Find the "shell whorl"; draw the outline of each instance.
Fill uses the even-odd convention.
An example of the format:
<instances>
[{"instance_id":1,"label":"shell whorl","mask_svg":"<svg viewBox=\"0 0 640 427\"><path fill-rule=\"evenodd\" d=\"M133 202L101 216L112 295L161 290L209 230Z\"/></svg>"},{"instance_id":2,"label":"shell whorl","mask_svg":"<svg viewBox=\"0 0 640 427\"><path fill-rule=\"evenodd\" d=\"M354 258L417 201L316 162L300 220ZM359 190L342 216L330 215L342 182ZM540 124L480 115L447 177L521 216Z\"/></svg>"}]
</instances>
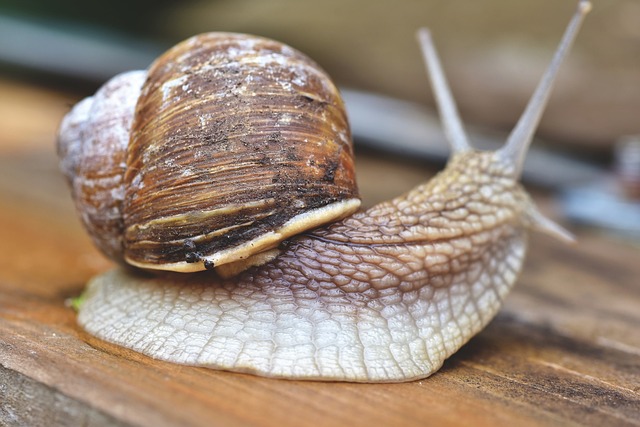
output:
<instances>
[{"instance_id":1,"label":"shell whorl","mask_svg":"<svg viewBox=\"0 0 640 427\"><path fill-rule=\"evenodd\" d=\"M116 76L99 89L93 97L88 97L76 105L63 121L60 128L58 140L58 153L61 159L61 167L70 184L77 209L84 225L96 245L108 256L117 261L122 261L122 214L121 209L124 196L123 178L124 174L129 133L137 100L146 75L145 71L131 71Z\"/></svg>"},{"instance_id":2,"label":"shell whorl","mask_svg":"<svg viewBox=\"0 0 640 427\"><path fill-rule=\"evenodd\" d=\"M157 266L178 271L203 270L203 264L216 265L247 257L250 249L262 250L277 245L282 238L300 231L290 220L315 209L320 213L310 223L314 226L351 214L359 205L353 165L353 150L345 111L337 89L325 73L309 58L288 46L267 39L239 34L209 33L186 40L159 57L149 70L149 76L137 106L127 161L124 227L126 260L132 264L148 268ZM347 206L347 210L335 209L330 206Z\"/></svg>"}]
</instances>

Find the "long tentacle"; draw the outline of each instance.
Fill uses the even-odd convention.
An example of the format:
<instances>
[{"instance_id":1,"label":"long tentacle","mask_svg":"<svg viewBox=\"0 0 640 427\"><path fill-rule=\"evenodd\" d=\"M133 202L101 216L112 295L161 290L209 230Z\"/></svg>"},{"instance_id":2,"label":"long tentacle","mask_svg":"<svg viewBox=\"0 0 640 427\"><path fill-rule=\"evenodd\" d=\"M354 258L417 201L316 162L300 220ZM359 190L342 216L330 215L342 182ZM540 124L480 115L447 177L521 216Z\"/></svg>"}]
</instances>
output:
<instances>
[{"instance_id":1,"label":"long tentacle","mask_svg":"<svg viewBox=\"0 0 640 427\"><path fill-rule=\"evenodd\" d=\"M471 150L471 148L447 81L441 66L440 61L429 31L427 28L421 28L418 32L418 38L420 42L424 60L427 68L444 129L447 138L454 152L459 152Z\"/></svg>"},{"instance_id":2,"label":"long tentacle","mask_svg":"<svg viewBox=\"0 0 640 427\"><path fill-rule=\"evenodd\" d=\"M591 10L591 3L586 0L580 0L577 9L566 30L551 63L542 78L517 124L509 136L505 145L499 152L507 164L514 164L516 177L520 175L526 154L535 130L538 125L547 102L554 82L561 64L568 52L576 36L585 16Z\"/></svg>"}]
</instances>

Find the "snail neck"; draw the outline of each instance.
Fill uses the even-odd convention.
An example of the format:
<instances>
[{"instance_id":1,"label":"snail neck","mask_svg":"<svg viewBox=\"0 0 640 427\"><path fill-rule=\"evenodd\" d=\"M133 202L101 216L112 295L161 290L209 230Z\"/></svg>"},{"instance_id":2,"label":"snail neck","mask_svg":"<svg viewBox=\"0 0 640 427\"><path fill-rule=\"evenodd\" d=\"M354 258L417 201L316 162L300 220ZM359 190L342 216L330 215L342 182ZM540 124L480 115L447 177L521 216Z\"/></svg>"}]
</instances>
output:
<instances>
[{"instance_id":1,"label":"snail neck","mask_svg":"<svg viewBox=\"0 0 640 427\"><path fill-rule=\"evenodd\" d=\"M462 152L454 155L445 169L431 180L392 200L377 205L312 234L316 238L352 245L416 245L460 239L466 239L483 234L499 232L503 228L521 227L526 221L525 211L530 204L529 198L519 183L513 178L511 169L505 166L493 152Z\"/></svg>"}]
</instances>

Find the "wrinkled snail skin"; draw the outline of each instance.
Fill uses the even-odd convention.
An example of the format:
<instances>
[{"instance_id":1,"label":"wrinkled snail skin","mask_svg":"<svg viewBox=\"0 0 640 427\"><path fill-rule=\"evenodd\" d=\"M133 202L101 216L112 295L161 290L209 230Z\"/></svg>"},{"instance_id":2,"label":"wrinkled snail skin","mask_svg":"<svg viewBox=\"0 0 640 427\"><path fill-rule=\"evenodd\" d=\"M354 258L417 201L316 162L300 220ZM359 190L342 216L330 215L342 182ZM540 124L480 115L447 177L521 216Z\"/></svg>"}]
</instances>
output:
<instances>
[{"instance_id":1,"label":"wrinkled snail skin","mask_svg":"<svg viewBox=\"0 0 640 427\"><path fill-rule=\"evenodd\" d=\"M428 31L423 29L419 34L444 127L454 151L444 170L426 183L393 200L387 201L328 225L284 239L273 257L226 280L213 272L189 274L145 272L141 270L117 268L91 279L78 314L78 323L91 334L158 359L191 365L280 378L364 382L402 382L427 377L494 317L523 266L529 232L535 230L569 242L572 235L541 214L518 181L525 153L543 110L557 72L591 3L582 0L562 39L558 50L521 118L504 147L494 152L473 151L467 140Z\"/></svg>"},{"instance_id":2,"label":"wrinkled snail skin","mask_svg":"<svg viewBox=\"0 0 640 427\"><path fill-rule=\"evenodd\" d=\"M489 322L514 282L524 259L527 231L526 213L522 208L530 203L524 191L511 177L495 178L504 172L490 154L466 153L453 158L446 171L404 196L379 205L320 230L291 239L279 257L271 262L247 271L230 281L219 281L209 275L184 275L152 279L132 276L118 270L93 279L78 321L90 333L160 359L284 378L385 382L418 379L438 370L442 362Z\"/></svg>"}]
</instances>

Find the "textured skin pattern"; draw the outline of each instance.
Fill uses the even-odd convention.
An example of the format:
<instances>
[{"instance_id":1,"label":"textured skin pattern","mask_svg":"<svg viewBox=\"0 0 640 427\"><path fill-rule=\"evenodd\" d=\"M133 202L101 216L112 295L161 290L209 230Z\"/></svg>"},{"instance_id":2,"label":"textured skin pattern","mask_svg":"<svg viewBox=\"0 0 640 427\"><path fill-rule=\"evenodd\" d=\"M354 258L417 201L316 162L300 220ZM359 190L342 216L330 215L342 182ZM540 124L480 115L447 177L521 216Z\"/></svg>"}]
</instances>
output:
<instances>
[{"instance_id":1,"label":"textured skin pattern","mask_svg":"<svg viewBox=\"0 0 640 427\"><path fill-rule=\"evenodd\" d=\"M464 153L455 155L443 173L401 197L381 204L327 227L285 242L281 256L266 264L249 270L232 280L222 281L211 273L183 275L147 276L116 269L92 280L79 314L79 323L91 334L162 360L276 377L369 382L407 381L428 376L493 318L520 271L526 250L529 198L494 153Z\"/></svg>"}]
</instances>

